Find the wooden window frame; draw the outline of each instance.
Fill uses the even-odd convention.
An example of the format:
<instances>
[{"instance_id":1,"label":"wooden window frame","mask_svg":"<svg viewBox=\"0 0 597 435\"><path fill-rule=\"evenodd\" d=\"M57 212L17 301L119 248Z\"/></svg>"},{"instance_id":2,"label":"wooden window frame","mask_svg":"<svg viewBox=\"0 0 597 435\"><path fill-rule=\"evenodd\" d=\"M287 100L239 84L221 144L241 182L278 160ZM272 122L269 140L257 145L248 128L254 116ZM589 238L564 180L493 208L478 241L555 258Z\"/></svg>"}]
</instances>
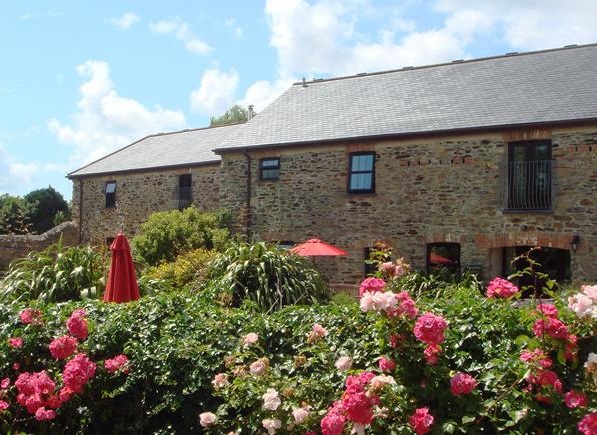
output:
<instances>
[{"instance_id":1,"label":"wooden window frame","mask_svg":"<svg viewBox=\"0 0 597 435\"><path fill-rule=\"evenodd\" d=\"M259 175L259 179L263 181L275 181L279 180L280 172L280 157L269 157L260 159L260 163L259 166L260 170ZM277 171L275 176L264 176L265 171ZM263 166L267 162L275 162L275 165L267 166Z\"/></svg>"},{"instance_id":2,"label":"wooden window frame","mask_svg":"<svg viewBox=\"0 0 597 435\"><path fill-rule=\"evenodd\" d=\"M105 195L105 208L115 208L116 206L116 195L117 183L115 180L111 180L106 182L104 191ZM112 184L113 185L113 189L109 189L109 188Z\"/></svg>"}]
</instances>

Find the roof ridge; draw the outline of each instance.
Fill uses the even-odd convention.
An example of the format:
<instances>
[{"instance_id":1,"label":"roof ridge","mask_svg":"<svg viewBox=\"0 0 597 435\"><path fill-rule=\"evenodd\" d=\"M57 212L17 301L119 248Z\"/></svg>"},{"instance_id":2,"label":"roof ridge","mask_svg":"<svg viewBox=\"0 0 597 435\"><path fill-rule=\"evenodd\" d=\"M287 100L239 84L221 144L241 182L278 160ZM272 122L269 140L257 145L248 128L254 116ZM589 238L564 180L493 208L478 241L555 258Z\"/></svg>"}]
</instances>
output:
<instances>
[{"instance_id":1,"label":"roof ridge","mask_svg":"<svg viewBox=\"0 0 597 435\"><path fill-rule=\"evenodd\" d=\"M521 52L510 52L503 54L470 59L459 59L441 63L417 66L405 66L401 68L379 71L375 71L370 73L364 72L351 75L342 76L327 78L314 78L308 81L304 79L293 83L293 86L302 85L316 84L334 81L345 80L400 72L427 69L439 67L464 64L498 59L540 54L544 53L576 49L590 47L597 47L597 43L590 43L588 44L572 44L561 47Z\"/></svg>"},{"instance_id":2,"label":"roof ridge","mask_svg":"<svg viewBox=\"0 0 597 435\"><path fill-rule=\"evenodd\" d=\"M129 144L117 149L106 155L70 172L66 176L66 178L70 178L74 174L86 168L110 157L143 141L150 138L190 132L206 130L215 129L223 127L227 127L236 126L245 123L233 123L235 124L230 124L218 126L211 126L196 128L188 129L184 129L176 131L170 132L163 132L151 134L145 136Z\"/></svg>"}]
</instances>

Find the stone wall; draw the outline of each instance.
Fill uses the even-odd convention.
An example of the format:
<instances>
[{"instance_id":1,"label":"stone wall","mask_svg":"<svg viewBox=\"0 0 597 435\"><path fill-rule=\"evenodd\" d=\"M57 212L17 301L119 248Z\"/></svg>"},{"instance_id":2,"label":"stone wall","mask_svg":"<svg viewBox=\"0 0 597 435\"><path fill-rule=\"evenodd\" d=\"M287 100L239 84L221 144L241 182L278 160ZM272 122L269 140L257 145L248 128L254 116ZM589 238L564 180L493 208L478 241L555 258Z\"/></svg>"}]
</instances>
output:
<instances>
[{"instance_id":1,"label":"stone wall","mask_svg":"<svg viewBox=\"0 0 597 435\"><path fill-rule=\"evenodd\" d=\"M77 244L78 240L78 229L75 222L65 222L55 227L40 235L0 235L0 271L6 270L8 266L13 260L26 257L32 251L41 251L53 243L55 243L62 237L64 245L73 246Z\"/></svg>"},{"instance_id":2,"label":"stone wall","mask_svg":"<svg viewBox=\"0 0 597 435\"><path fill-rule=\"evenodd\" d=\"M595 210L597 187L597 126L587 127L542 129L437 137L372 141L356 144L330 144L308 147L292 147L251 151L250 232L255 239L303 241L312 237L317 237L348 250L348 256L325 262L328 276L332 282L353 284L363 278L364 250L380 239L393 245L395 255L404 256L418 269L425 269L427 242L460 242L462 266L482 265L485 279L501 272L493 250L506 246L533 244L569 249L572 236L578 234L582 240L577 252L570 256L573 280L597 280L597 214ZM502 210L502 177L499 165L506 159L508 141L550 137L555 161L555 206L551 213L507 213ZM246 157L239 152L222 155L221 205L234 211L246 206ZM347 194L348 153L367 150L376 152L376 192L372 194ZM259 158L280 157L280 178L276 181L259 181Z\"/></svg>"},{"instance_id":3,"label":"stone wall","mask_svg":"<svg viewBox=\"0 0 597 435\"><path fill-rule=\"evenodd\" d=\"M192 194L193 204L201 210L209 211L218 209L219 200L218 183L219 163L188 168L166 169L138 172L131 172L85 177L73 180L73 220L81 223L81 242L103 245L108 238L114 237L121 230L130 237L134 236L140 226L153 212L179 209L178 191L179 175L192 174ZM116 207L106 207L105 185L109 181L116 181Z\"/></svg>"}]
</instances>

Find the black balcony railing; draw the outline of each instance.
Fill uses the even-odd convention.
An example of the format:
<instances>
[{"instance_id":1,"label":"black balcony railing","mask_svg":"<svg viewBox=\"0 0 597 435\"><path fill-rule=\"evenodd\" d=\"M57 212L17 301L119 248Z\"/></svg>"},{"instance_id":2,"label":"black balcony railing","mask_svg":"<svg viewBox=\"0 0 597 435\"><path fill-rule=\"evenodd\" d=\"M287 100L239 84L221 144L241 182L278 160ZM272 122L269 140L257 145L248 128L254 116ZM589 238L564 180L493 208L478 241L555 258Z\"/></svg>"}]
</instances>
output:
<instances>
[{"instance_id":1,"label":"black balcony railing","mask_svg":"<svg viewBox=\"0 0 597 435\"><path fill-rule=\"evenodd\" d=\"M509 211L548 211L552 210L554 201L554 191L553 160L541 160L536 161L505 162L502 166L503 182L503 209Z\"/></svg>"},{"instance_id":2,"label":"black balcony railing","mask_svg":"<svg viewBox=\"0 0 597 435\"><path fill-rule=\"evenodd\" d=\"M179 210L182 210L190 206L192 202L192 191L190 186L179 186L178 197L178 202Z\"/></svg>"}]
</instances>

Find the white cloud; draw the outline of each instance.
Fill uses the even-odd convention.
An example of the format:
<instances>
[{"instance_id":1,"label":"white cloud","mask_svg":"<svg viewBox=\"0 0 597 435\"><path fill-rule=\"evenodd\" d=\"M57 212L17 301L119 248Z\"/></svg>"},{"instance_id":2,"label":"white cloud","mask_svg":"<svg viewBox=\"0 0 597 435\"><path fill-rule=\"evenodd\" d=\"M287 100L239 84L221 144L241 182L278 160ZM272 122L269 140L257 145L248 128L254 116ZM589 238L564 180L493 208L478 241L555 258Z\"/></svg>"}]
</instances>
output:
<instances>
[{"instance_id":1,"label":"white cloud","mask_svg":"<svg viewBox=\"0 0 597 435\"><path fill-rule=\"evenodd\" d=\"M481 2L473 2L466 0L436 0L436 8L440 11L451 14L455 14L464 9L478 12L488 17L501 28L500 37L513 47L523 50L553 48L571 44L591 43L597 40L597 27L594 23L594 18L597 14L597 3L593 0L577 0L572 4L558 0L485 0Z\"/></svg>"},{"instance_id":2,"label":"white cloud","mask_svg":"<svg viewBox=\"0 0 597 435\"><path fill-rule=\"evenodd\" d=\"M205 42L193 34L189 29L189 25L179 17L175 17L169 20L163 20L155 23L151 23L150 26L151 31L160 34L166 34L173 33L177 39L184 43L187 50L192 53L203 55L210 53L213 49Z\"/></svg>"},{"instance_id":3,"label":"white cloud","mask_svg":"<svg viewBox=\"0 0 597 435\"><path fill-rule=\"evenodd\" d=\"M215 67L204 72L199 87L190 94L190 104L193 111L202 113L213 116L218 116L234 104L234 97L239 81L239 75L233 68L228 72L221 71L219 68Z\"/></svg>"},{"instance_id":4,"label":"white cloud","mask_svg":"<svg viewBox=\"0 0 597 435\"><path fill-rule=\"evenodd\" d=\"M244 96L237 104L247 107L253 104L255 112L259 113L285 91L293 82L293 80L288 80L278 79L273 84L267 81L259 81L252 84L247 90Z\"/></svg>"},{"instance_id":5,"label":"white cloud","mask_svg":"<svg viewBox=\"0 0 597 435\"><path fill-rule=\"evenodd\" d=\"M52 163L44 163L36 161L26 162L20 162L13 158L0 141L0 194L12 192L19 192L16 194L23 194L37 188L45 183L45 179L42 183L40 177L46 179L50 173L62 175L68 170L67 165L56 164Z\"/></svg>"},{"instance_id":6,"label":"white cloud","mask_svg":"<svg viewBox=\"0 0 597 435\"><path fill-rule=\"evenodd\" d=\"M140 17L132 12L128 12L117 18L109 18L108 23L122 30L128 29L133 25L140 21Z\"/></svg>"},{"instance_id":7,"label":"white cloud","mask_svg":"<svg viewBox=\"0 0 597 435\"><path fill-rule=\"evenodd\" d=\"M47 122L48 129L61 142L74 145L74 153L71 157L71 165L76 166L100 158L120 147L149 134L164 131L169 131L184 128L186 124L183 112L168 110L156 105L152 110L135 100L119 96L110 77L108 63L89 60L77 68L78 74L89 79L80 88L81 97L77 104L79 110L71 116L71 123L64 123L54 118Z\"/></svg>"}]
</instances>

